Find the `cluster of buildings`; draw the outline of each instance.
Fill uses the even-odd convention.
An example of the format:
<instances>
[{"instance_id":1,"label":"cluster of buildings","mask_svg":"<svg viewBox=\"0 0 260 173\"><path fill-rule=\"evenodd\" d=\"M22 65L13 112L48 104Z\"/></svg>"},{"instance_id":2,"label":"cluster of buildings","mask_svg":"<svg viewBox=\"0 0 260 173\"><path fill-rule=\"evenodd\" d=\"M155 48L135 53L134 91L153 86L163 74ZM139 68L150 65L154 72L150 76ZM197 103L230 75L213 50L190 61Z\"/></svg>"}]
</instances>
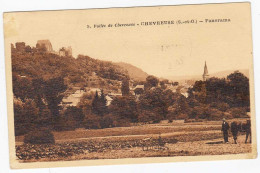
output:
<instances>
[{"instance_id":1,"label":"cluster of buildings","mask_svg":"<svg viewBox=\"0 0 260 173\"><path fill-rule=\"evenodd\" d=\"M73 89L71 92L67 92L65 97L63 99L61 105L65 108L69 106L77 106L80 101L82 97L85 93L91 93L95 94L97 92L100 97L101 93L101 89L100 88L92 87L86 87L82 88L78 87L73 87ZM169 83L170 84L166 84L166 89L170 89L171 91L175 93L176 92L181 94L187 98L188 96L188 89L192 87L192 86L187 84L175 85L175 86ZM135 86L130 86L130 94L136 96L137 101L142 93L144 93L145 88L144 85L137 85ZM119 96L123 96L121 92L114 92L111 90L104 90L105 97L107 101L107 106L109 106L114 98Z\"/></svg>"},{"instance_id":2,"label":"cluster of buildings","mask_svg":"<svg viewBox=\"0 0 260 173\"><path fill-rule=\"evenodd\" d=\"M67 108L69 106L77 106L81 99L84 94L89 93L95 94L97 92L100 97L102 92L100 88L87 87L83 88L77 87L73 87L72 91L67 92L63 99L62 100L61 105L63 108ZM123 94L119 93L115 93L111 91L104 91L105 97L107 101L106 106L109 106L114 98Z\"/></svg>"},{"instance_id":3,"label":"cluster of buildings","mask_svg":"<svg viewBox=\"0 0 260 173\"><path fill-rule=\"evenodd\" d=\"M68 95L63 98L62 103L62 104L65 109L68 106L77 106L77 105L80 101L82 96L86 93L96 93L96 91L100 97L101 93L101 89L97 87L89 85L89 86L84 88L74 87L74 91L66 94ZM182 83L174 82L176 83L170 82L165 83L165 89L169 89L170 90L174 93L179 93L181 94L187 98L189 96L188 91L188 90L194 86L191 83L187 81L187 82ZM133 86L133 80L132 82L131 80L129 90L130 88L130 94L136 96L137 101L139 97L139 96L144 93L145 89L145 85L140 85ZM107 106L109 106L114 98L118 96L122 96L122 95L121 91L117 91L108 90L104 91L104 92L107 102ZM89 83L95 83L100 80L98 76L97 76L95 72L92 73L92 74L88 76L87 81ZM209 76L206 62L205 62L203 75L202 76L202 80L205 81L209 78ZM122 85L122 82L119 84Z\"/></svg>"}]
</instances>

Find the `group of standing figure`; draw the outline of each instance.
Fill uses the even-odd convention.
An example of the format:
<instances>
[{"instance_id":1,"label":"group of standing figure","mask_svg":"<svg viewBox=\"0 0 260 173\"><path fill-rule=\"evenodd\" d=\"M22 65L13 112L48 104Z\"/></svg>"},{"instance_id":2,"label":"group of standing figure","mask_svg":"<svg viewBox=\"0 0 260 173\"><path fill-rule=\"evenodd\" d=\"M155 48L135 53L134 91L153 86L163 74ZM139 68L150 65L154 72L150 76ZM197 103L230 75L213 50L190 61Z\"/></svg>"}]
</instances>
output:
<instances>
[{"instance_id":1,"label":"group of standing figure","mask_svg":"<svg viewBox=\"0 0 260 173\"><path fill-rule=\"evenodd\" d=\"M235 121L234 120L231 124L231 131L234 141L235 144L237 144L237 138L238 132L246 132L246 136L245 143L247 143L248 137L249 139L250 144L251 142L251 122L250 120L246 120L248 121L244 124L240 123L238 123ZM221 129L223 133L224 141L226 143L228 143L228 132L230 127L228 123L228 122L225 121L225 119L223 119L222 128L223 129ZM250 139L249 137L250 136Z\"/></svg>"}]
</instances>

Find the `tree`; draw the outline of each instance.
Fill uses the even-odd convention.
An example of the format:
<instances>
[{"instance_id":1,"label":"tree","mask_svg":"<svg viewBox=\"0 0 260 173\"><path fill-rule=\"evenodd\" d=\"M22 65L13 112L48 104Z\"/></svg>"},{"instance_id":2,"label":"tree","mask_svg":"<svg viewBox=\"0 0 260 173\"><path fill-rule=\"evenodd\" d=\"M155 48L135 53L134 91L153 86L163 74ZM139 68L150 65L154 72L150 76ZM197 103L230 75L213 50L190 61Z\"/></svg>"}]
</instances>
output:
<instances>
[{"instance_id":1,"label":"tree","mask_svg":"<svg viewBox=\"0 0 260 173\"><path fill-rule=\"evenodd\" d=\"M42 114L44 109L46 109L46 105L43 102L43 98L45 97L44 94L44 80L41 78L35 78L33 79L32 80L33 96L34 96L38 109L39 107L40 114Z\"/></svg>"},{"instance_id":2,"label":"tree","mask_svg":"<svg viewBox=\"0 0 260 173\"><path fill-rule=\"evenodd\" d=\"M213 102L209 105L212 107L224 112L226 111L230 108L229 104L228 104L224 102Z\"/></svg>"},{"instance_id":3,"label":"tree","mask_svg":"<svg viewBox=\"0 0 260 173\"><path fill-rule=\"evenodd\" d=\"M121 92L122 90L122 95L125 96L129 95L130 93L129 84L129 80L125 79L122 81Z\"/></svg>"},{"instance_id":4,"label":"tree","mask_svg":"<svg viewBox=\"0 0 260 173\"><path fill-rule=\"evenodd\" d=\"M215 77L211 78L206 81L196 81L193 87L189 92L191 97L193 97L201 103L205 104L218 103L226 103L231 107L245 107L249 108L250 104L249 87L249 80L246 76L241 73L237 71L234 72L229 75L228 75L226 79L224 78L220 79ZM229 107L223 104L221 109L225 110Z\"/></svg>"},{"instance_id":5,"label":"tree","mask_svg":"<svg viewBox=\"0 0 260 173\"><path fill-rule=\"evenodd\" d=\"M80 101L77 106L81 108L82 108L84 114L87 115L92 114L92 105L95 94L96 93L90 92L92 93L87 93L83 94L83 95L80 100Z\"/></svg>"},{"instance_id":6,"label":"tree","mask_svg":"<svg viewBox=\"0 0 260 173\"><path fill-rule=\"evenodd\" d=\"M107 112L107 101L103 90L101 90L101 94L99 102L99 115L103 115L102 116L106 114Z\"/></svg>"},{"instance_id":7,"label":"tree","mask_svg":"<svg viewBox=\"0 0 260 173\"><path fill-rule=\"evenodd\" d=\"M136 122L137 120L138 113L137 112L137 104L134 97L132 96L118 96L113 99L109 107L110 114L119 118L120 119L128 119L132 121L130 122Z\"/></svg>"},{"instance_id":8,"label":"tree","mask_svg":"<svg viewBox=\"0 0 260 173\"><path fill-rule=\"evenodd\" d=\"M176 117L174 118L178 118L189 117L187 116L191 113L191 109L188 103L186 98L182 95L179 95L179 96L174 103L169 109L170 113Z\"/></svg>"},{"instance_id":9,"label":"tree","mask_svg":"<svg viewBox=\"0 0 260 173\"><path fill-rule=\"evenodd\" d=\"M245 109L243 108L234 107L234 108L229 109L228 112L233 116L231 117L238 118L247 118L248 116Z\"/></svg>"},{"instance_id":10,"label":"tree","mask_svg":"<svg viewBox=\"0 0 260 173\"><path fill-rule=\"evenodd\" d=\"M68 120L74 120L76 122L76 126L79 127L82 123L84 119L85 116L84 115L82 109L74 106L71 106L67 108L64 114L65 116Z\"/></svg>"},{"instance_id":11,"label":"tree","mask_svg":"<svg viewBox=\"0 0 260 173\"><path fill-rule=\"evenodd\" d=\"M21 99L14 98L14 119L15 133L16 137L18 135L22 135L27 133L30 131L34 130L36 127L36 123L39 117L39 109L37 108L35 103L34 100L30 99L25 99L24 103Z\"/></svg>"},{"instance_id":12,"label":"tree","mask_svg":"<svg viewBox=\"0 0 260 173\"><path fill-rule=\"evenodd\" d=\"M67 87L68 86L64 85L64 81L63 78L59 77L57 78L53 78L45 82L44 90L44 94L47 102L48 107L51 112L53 118L55 118L52 120L56 120L54 119L59 116L59 111L60 107L59 105L61 102L63 98L63 93L66 89Z\"/></svg>"},{"instance_id":13,"label":"tree","mask_svg":"<svg viewBox=\"0 0 260 173\"><path fill-rule=\"evenodd\" d=\"M24 139L24 143L27 144L27 143L34 144L53 144L55 143L55 139L53 134L50 130L46 129L38 129L40 130L29 132L29 133L25 135Z\"/></svg>"},{"instance_id":14,"label":"tree","mask_svg":"<svg viewBox=\"0 0 260 173\"><path fill-rule=\"evenodd\" d=\"M100 124L101 118L102 117L92 114L88 115L87 115L84 120L84 127L87 129L97 129L101 128Z\"/></svg>"},{"instance_id":15,"label":"tree","mask_svg":"<svg viewBox=\"0 0 260 173\"><path fill-rule=\"evenodd\" d=\"M157 87L159 82L158 78L157 78L154 76L149 76L146 78L145 89L149 89L153 87Z\"/></svg>"},{"instance_id":16,"label":"tree","mask_svg":"<svg viewBox=\"0 0 260 173\"><path fill-rule=\"evenodd\" d=\"M188 103L190 108L194 108L195 106L199 106L200 102L198 101L193 97L191 95L191 98L189 94L189 97L187 99L187 103Z\"/></svg>"},{"instance_id":17,"label":"tree","mask_svg":"<svg viewBox=\"0 0 260 173\"><path fill-rule=\"evenodd\" d=\"M116 121L115 116L108 114L106 115L105 115L101 118L100 123L101 128L109 128L114 126L115 124L115 119Z\"/></svg>"},{"instance_id":18,"label":"tree","mask_svg":"<svg viewBox=\"0 0 260 173\"><path fill-rule=\"evenodd\" d=\"M98 109L99 99L98 92L96 91L95 95L92 101L92 111L94 114L98 114Z\"/></svg>"},{"instance_id":19,"label":"tree","mask_svg":"<svg viewBox=\"0 0 260 173\"><path fill-rule=\"evenodd\" d=\"M166 95L163 94L163 90L160 88L156 88L152 90L147 90L140 96L139 100L139 108L141 109L140 111L146 110L147 111L153 111L161 120L167 116L169 103L168 99L166 99Z\"/></svg>"},{"instance_id":20,"label":"tree","mask_svg":"<svg viewBox=\"0 0 260 173\"><path fill-rule=\"evenodd\" d=\"M103 90L101 90L101 96L99 97L97 90L96 93L92 102L92 112L97 115L102 116L106 114L107 112L107 105L106 107L107 101L104 94Z\"/></svg>"},{"instance_id":21,"label":"tree","mask_svg":"<svg viewBox=\"0 0 260 173\"><path fill-rule=\"evenodd\" d=\"M199 102L204 104L206 103L207 93L206 83L203 81L196 81L194 86L193 87L192 91L194 91L194 96Z\"/></svg>"},{"instance_id":22,"label":"tree","mask_svg":"<svg viewBox=\"0 0 260 173\"><path fill-rule=\"evenodd\" d=\"M249 85L249 79L244 75L238 71L235 71L235 72L227 76L228 83L230 88L229 89L230 96L234 98L233 103L231 103L233 107L249 107L250 105Z\"/></svg>"},{"instance_id":23,"label":"tree","mask_svg":"<svg viewBox=\"0 0 260 173\"><path fill-rule=\"evenodd\" d=\"M166 80L163 80L159 82L162 89L166 89L168 87L165 85L169 83L169 81L165 79Z\"/></svg>"},{"instance_id":24,"label":"tree","mask_svg":"<svg viewBox=\"0 0 260 173\"><path fill-rule=\"evenodd\" d=\"M156 123L160 122L161 118L162 117L160 117L155 113L152 111L146 110L142 110L138 116L138 120L139 122L148 123L153 122L151 123Z\"/></svg>"},{"instance_id":25,"label":"tree","mask_svg":"<svg viewBox=\"0 0 260 173\"><path fill-rule=\"evenodd\" d=\"M14 72L13 75L13 92L15 97L20 98L24 101L27 98L33 99L33 94L32 79L30 77L18 75L18 74Z\"/></svg>"}]
</instances>

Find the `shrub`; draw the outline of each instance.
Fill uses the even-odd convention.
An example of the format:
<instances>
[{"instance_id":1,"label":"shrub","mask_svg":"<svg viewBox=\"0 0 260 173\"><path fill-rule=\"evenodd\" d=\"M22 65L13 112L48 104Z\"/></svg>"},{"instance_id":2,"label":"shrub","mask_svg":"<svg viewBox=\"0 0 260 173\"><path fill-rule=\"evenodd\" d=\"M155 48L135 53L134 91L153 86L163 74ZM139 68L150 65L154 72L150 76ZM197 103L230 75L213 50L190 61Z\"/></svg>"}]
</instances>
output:
<instances>
[{"instance_id":1,"label":"shrub","mask_svg":"<svg viewBox=\"0 0 260 173\"><path fill-rule=\"evenodd\" d=\"M40 130L32 131L25 135L24 139L24 143L37 144L54 144L55 142L54 136L50 130L46 129L42 129Z\"/></svg>"},{"instance_id":2,"label":"shrub","mask_svg":"<svg viewBox=\"0 0 260 173\"><path fill-rule=\"evenodd\" d=\"M109 115L105 115L105 116L101 118L100 124L101 128L109 128L114 126L114 121L117 119L113 116L108 114Z\"/></svg>"},{"instance_id":3,"label":"shrub","mask_svg":"<svg viewBox=\"0 0 260 173\"><path fill-rule=\"evenodd\" d=\"M199 122L203 122L203 120L201 119L186 119L185 118L184 123L188 123Z\"/></svg>"},{"instance_id":4,"label":"shrub","mask_svg":"<svg viewBox=\"0 0 260 173\"><path fill-rule=\"evenodd\" d=\"M224 116L222 111L221 111L216 108L207 106L208 105L203 105L205 106L198 107L198 106L193 108L195 109L192 110L192 114L188 116L190 117L189 118L201 119L214 120L221 120L223 117Z\"/></svg>"},{"instance_id":5,"label":"shrub","mask_svg":"<svg viewBox=\"0 0 260 173\"><path fill-rule=\"evenodd\" d=\"M15 134L16 136L23 135L35 129L36 121L40 118L38 117L39 111L39 109L38 109L34 100L30 99L25 99L25 101L23 101L20 99L14 98L14 118Z\"/></svg>"},{"instance_id":6,"label":"shrub","mask_svg":"<svg viewBox=\"0 0 260 173\"><path fill-rule=\"evenodd\" d=\"M84 124L83 122L85 128L88 129L99 129L101 128L100 121L100 117L96 115L90 114L91 115L87 115L84 120Z\"/></svg>"},{"instance_id":7,"label":"shrub","mask_svg":"<svg viewBox=\"0 0 260 173\"><path fill-rule=\"evenodd\" d=\"M209 110L208 114L209 113L208 119L211 120L221 120L222 119L224 115L222 111L218 110L219 109L211 108L212 109L209 108L208 112Z\"/></svg>"},{"instance_id":8,"label":"shrub","mask_svg":"<svg viewBox=\"0 0 260 173\"><path fill-rule=\"evenodd\" d=\"M79 108L75 106L69 106L64 113L64 114L67 119L74 120L76 123L76 125L78 128L83 121L84 119L84 116L82 108Z\"/></svg>"},{"instance_id":9,"label":"shrub","mask_svg":"<svg viewBox=\"0 0 260 173\"><path fill-rule=\"evenodd\" d=\"M245 108L241 107L234 107L228 110L228 112L235 118L247 118L248 116Z\"/></svg>"},{"instance_id":10,"label":"shrub","mask_svg":"<svg viewBox=\"0 0 260 173\"><path fill-rule=\"evenodd\" d=\"M168 119L168 123L172 123L173 121L173 119Z\"/></svg>"},{"instance_id":11,"label":"shrub","mask_svg":"<svg viewBox=\"0 0 260 173\"><path fill-rule=\"evenodd\" d=\"M224 112L223 118L230 119L234 118L231 113L227 112Z\"/></svg>"},{"instance_id":12,"label":"shrub","mask_svg":"<svg viewBox=\"0 0 260 173\"><path fill-rule=\"evenodd\" d=\"M178 114L177 117L177 119L184 119L184 120L188 118L188 114L180 113L182 114Z\"/></svg>"},{"instance_id":13,"label":"shrub","mask_svg":"<svg viewBox=\"0 0 260 173\"><path fill-rule=\"evenodd\" d=\"M210 107L212 107L217 109L221 111L226 111L230 108L228 104L224 102L214 102L210 104Z\"/></svg>"},{"instance_id":14,"label":"shrub","mask_svg":"<svg viewBox=\"0 0 260 173\"><path fill-rule=\"evenodd\" d=\"M113 122L113 126L116 127L129 127L131 124L130 120L125 118L123 119L117 119Z\"/></svg>"},{"instance_id":15,"label":"shrub","mask_svg":"<svg viewBox=\"0 0 260 173\"><path fill-rule=\"evenodd\" d=\"M75 130L77 122L75 120L66 118L63 116L61 117L60 117L56 120L54 128L57 131L62 131Z\"/></svg>"},{"instance_id":16,"label":"shrub","mask_svg":"<svg viewBox=\"0 0 260 173\"><path fill-rule=\"evenodd\" d=\"M177 115L176 114L175 112L170 112L166 115L166 119L167 118L169 123L173 122L173 120L175 120Z\"/></svg>"},{"instance_id":17,"label":"shrub","mask_svg":"<svg viewBox=\"0 0 260 173\"><path fill-rule=\"evenodd\" d=\"M221 102L223 103L219 103L218 102L217 107L220 111L224 111L223 112L228 110L230 107L227 103Z\"/></svg>"},{"instance_id":18,"label":"shrub","mask_svg":"<svg viewBox=\"0 0 260 173\"><path fill-rule=\"evenodd\" d=\"M161 119L162 121L162 117L154 112L146 110L144 110L139 114L138 119L139 122L149 123L153 122L152 123L160 122Z\"/></svg>"},{"instance_id":19,"label":"shrub","mask_svg":"<svg viewBox=\"0 0 260 173\"><path fill-rule=\"evenodd\" d=\"M193 118L197 119L195 118L201 118L203 114L203 110L204 111L202 107L200 106L195 106L192 110L190 114L189 113L189 118L195 119Z\"/></svg>"}]
</instances>

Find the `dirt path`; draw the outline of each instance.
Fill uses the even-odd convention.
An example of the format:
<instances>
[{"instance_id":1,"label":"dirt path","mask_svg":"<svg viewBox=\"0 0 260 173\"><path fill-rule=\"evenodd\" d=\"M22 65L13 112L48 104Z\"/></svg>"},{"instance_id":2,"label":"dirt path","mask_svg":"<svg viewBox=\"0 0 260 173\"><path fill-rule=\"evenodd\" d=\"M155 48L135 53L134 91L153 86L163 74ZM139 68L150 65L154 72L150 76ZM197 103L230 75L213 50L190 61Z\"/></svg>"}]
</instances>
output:
<instances>
[{"instance_id":1,"label":"dirt path","mask_svg":"<svg viewBox=\"0 0 260 173\"><path fill-rule=\"evenodd\" d=\"M170 144L169 146L170 150L173 150L180 153L185 152L189 155L215 155L230 154L249 153L250 153L252 149L250 144L249 143L245 144L245 135L240 135L242 136L238 136L237 144L235 144L233 138L229 138L229 143L220 143L224 141L223 140L222 138L211 140L200 141L190 142L181 142L174 144ZM209 143L214 143L215 141L215 144L206 144Z\"/></svg>"},{"instance_id":2,"label":"dirt path","mask_svg":"<svg viewBox=\"0 0 260 173\"><path fill-rule=\"evenodd\" d=\"M185 132L183 133L194 132L198 132L214 130L219 130L220 132L221 126L222 125L202 124L204 125L192 124L193 125L187 124L180 124L176 125L168 124L151 124L147 125L136 126L126 127L118 127L102 129L78 129L70 131L61 131L59 132L53 131L54 136L56 141L66 140L71 139L69 140L75 139L73 140L82 139L93 138L119 136L136 136L143 135L141 136L152 135L158 135L160 132L161 134L168 133L174 133L181 132L179 133ZM24 140L24 136L17 136L16 138L16 142L21 142Z\"/></svg>"},{"instance_id":3,"label":"dirt path","mask_svg":"<svg viewBox=\"0 0 260 173\"><path fill-rule=\"evenodd\" d=\"M79 142L87 141L92 140L104 140L109 139L110 141L117 140L128 140L141 139L145 138L150 137L157 139L158 138L158 134L144 134L142 135L126 135L114 136L96 137L76 138L78 139L71 138L55 140L55 143L74 142L76 141ZM190 136L195 135L203 135L203 134L207 135L211 135L221 133L219 130L210 130L206 131L206 130L204 131L197 131L189 132L181 131L165 133L161 134L161 137L166 138L170 138L179 136L190 135ZM16 145L23 145L23 143L21 140L20 142L16 142Z\"/></svg>"}]
</instances>

